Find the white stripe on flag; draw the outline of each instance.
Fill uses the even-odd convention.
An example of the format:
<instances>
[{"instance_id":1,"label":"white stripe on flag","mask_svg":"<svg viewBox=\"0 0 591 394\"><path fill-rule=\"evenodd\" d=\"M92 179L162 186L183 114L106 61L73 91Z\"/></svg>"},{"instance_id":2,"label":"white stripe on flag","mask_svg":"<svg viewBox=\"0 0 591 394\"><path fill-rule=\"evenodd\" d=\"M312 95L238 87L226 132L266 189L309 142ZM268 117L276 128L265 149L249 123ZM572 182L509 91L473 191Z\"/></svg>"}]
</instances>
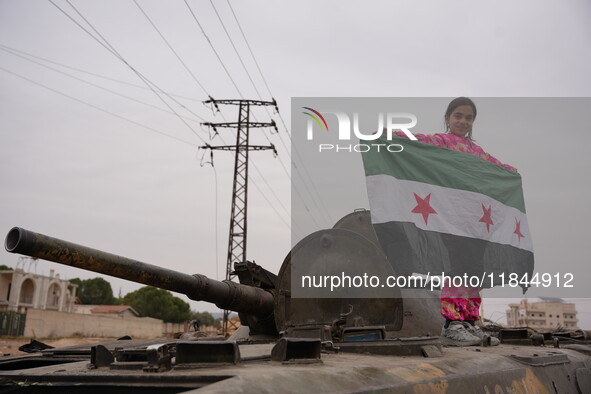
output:
<instances>
[{"instance_id":1,"label":"white stripe on flag","mask_svg":"<svg viewBox=\"0 0 591 394\"><path fill-rule=\"evenodd\" d=\"M480 239L512 246L529 251L533 251L533 246L530 234L526 215L517 209L507 206L492 198L479 193L437 186L416 181L400 180L389 175L374 175L366 177L367 188L373 224L392 222L408 222L413 223L420 229ZM414 193L424 200L430 193L430 205L437 213L428 215L427 224L421 213L411 212L418 205ZM490 206L492 223L488 232L486 223L480 221L484 216L483 204L487 210ZM516 234L517 222L519 222L521 237Z\"/></svg>"}]
</instances>

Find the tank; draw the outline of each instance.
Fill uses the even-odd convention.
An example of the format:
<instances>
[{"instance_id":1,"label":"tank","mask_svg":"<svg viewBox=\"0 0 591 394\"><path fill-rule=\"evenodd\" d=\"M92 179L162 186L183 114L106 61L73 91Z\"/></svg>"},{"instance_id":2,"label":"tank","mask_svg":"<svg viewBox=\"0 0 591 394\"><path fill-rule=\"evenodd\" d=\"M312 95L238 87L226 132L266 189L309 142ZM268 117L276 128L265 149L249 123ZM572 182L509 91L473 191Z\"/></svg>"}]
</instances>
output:
<instances>
[{"instance_id":1,"label":"tank","mask_svg":"<svg viewBox=\"0 0 591 394\"><path fill-rule=\"evenodd\" d=\"M103 392L176 393L239 392L251 393L320 392L464 393L591 393L591 332L535 333L528 329L502 329L489 333L499 337L502 345L491 347L486 337L481 346L462 348L442 347L439 335L443 321L439 314L438 293L414 288L393 288L387 298L365 298L345 293L333 298L292 298L291 278L293 265L303 261L312 273L335 267L351 272L369 267L385 273L393 269L381 250L367 210L357 210L338 221L333 228L315 232L302 240L288 253L277 275L252 262L236 262L234 268L240 283L213 280L202 275L181 273L108 253L16 227L9 232L4 243L7 251L89 270L185 294L193 300L212 302L220 308L238 311L242 326L227 340L191 339L120 340L58 349L47 349L29 355L0 357L0 392Z\"/></svg>"}]
</instances>

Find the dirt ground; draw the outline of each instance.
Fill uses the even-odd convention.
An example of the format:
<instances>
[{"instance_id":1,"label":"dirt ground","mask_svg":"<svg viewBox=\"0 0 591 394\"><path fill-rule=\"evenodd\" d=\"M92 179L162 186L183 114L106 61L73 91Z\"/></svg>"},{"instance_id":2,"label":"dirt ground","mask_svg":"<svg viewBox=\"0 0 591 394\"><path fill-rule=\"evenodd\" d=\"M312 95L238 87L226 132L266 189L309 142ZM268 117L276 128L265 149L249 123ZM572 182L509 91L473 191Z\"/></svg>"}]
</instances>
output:
<instances>
[{"instance_id":1,"label":"dirt ground","mask_svg":"<svg viewBox=\"0 0 591 394\"><path fill-rule=\"evenodd\" d=\"M36 339L39 341L54 347L64 347L98 342L115 339L117 338L93 338L74 337L70 338L48 338ZM0 337L0 356L5 355L27 354L18 350L19 347L30 342L31 338Z\"/></svg>"}]
</instances>

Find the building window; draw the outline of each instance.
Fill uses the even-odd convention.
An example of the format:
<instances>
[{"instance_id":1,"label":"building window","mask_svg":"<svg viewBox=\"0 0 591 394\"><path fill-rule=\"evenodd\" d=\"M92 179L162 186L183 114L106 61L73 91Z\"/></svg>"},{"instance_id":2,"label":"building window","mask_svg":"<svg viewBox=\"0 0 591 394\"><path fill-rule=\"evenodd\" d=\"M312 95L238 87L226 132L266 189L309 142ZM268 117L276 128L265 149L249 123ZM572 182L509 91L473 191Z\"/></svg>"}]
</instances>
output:
<instances>
[{"instance_id":1,"label":"building window","mask_svg":"<svg viewBox=\"0 0 591 394\"><path fill-rule=\"evenodd\" d=\"M61 293L61 290L58 284L55 283L50 286L48 293L47 300L47 307L50 308L58 308L59 306L59 301Z\"/></svg>"},{"instance_id":2,"label":"building window","mask_svg":"<svg viewBox=\"0 0 591 394\"><path fill-rule=\"evenodd\" d=\"M21 303L28 304L32 304L33 302L34 294L35 290L35 286L32 280L30 279L26 279L22 284L19 302Z\"/></svg>"},{"instance_id":3,"label":"building window","mask_svg":"<svg viewBox=\"0 0 591 394\"><path fill-rule=\"evenodd\" d=\"M551 319L552 315L552 314L550 314L549 316Z\"/></svg>"},{"instance_id":4,"label":"building window","mask_svg":"<svg viewBox=\"0 0 591 394\"><path fill-rule=\"evenodd\" d=\"M555 316L558 318L561 316L559 314Z\"/></svg>"}]
</instances>

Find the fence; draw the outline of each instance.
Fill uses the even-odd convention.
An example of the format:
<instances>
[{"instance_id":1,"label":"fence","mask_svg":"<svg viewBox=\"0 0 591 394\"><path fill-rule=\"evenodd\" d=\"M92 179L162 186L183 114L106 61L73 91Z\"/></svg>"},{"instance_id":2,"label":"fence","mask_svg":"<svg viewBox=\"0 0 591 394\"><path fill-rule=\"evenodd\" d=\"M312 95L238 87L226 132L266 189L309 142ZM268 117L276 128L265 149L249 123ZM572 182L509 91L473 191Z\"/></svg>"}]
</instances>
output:
<instances>
[{"instance_id":1,"label":"fence","mask_svg":"<svg viewBox=\"0 0 591 394\"><path fill-rule=\"evenodd\" d=\"M0 312L0 335L5 336L22 336L24 332L25 323L26 319L26 314L22 314L15 312Z\"/></svg>"}]
</instances>

